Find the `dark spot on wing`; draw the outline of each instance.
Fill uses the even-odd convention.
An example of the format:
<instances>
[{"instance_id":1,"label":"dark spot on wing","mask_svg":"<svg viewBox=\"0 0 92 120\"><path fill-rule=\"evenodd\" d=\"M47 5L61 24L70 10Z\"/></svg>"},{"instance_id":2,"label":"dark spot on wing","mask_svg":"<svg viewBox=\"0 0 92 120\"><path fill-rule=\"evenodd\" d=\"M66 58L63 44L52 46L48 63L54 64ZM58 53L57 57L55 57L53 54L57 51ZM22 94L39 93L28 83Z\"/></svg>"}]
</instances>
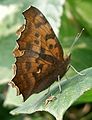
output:
<instances>
[{"instance_id":1,"label":"dark spot on wing","mask_svg":"<svg viewBox=\"0 0 92 120\"><path fill-rule=\"evenodd\" d=\"M39 40L35 39L37 40L34 40L34 43L39 44Z\"/></svg>"},{"instance_id":2,"label":"dark spot on wing","mask_svg":"<svg viewBox=\"0 0 92 120\"><path fill-rule=\"evenodd\" d=\"M53 63L53 64L57 62L57 58L54 57L50 55L40 53L39 56L40 58L48 62Z\"/></svg>"},{"instance_id":3,"label":"dark spot on wing","mask_svg":"<svg viewBox=\"0 0 92 120\"><path fill-rule=\"evenodd\" d=\"M27 46L26 48L31 50L33 45L29 42L28 41Z\"/></svg>"},{"instance_id":4,"label":"dark spot on wing","mask_svg":"<svg viewBox=\"0 0 92 120\"><path fill-rule=\"evenodd\" d=\"M53 49L53 45L51 43L48 48L51 49Z\"/></svg>"},{"instance_id":5,"label":"dark spot on wing","mask_svg":"<svg viewBox=\"0 0 92 120\"><path fill-rule=\"evenodd\" d=\"M48 39L54 39L55 36L54 33L50 33L52 34L46 34L45 38L46 42Z\"/></svg>"},{"instance_id":6,"label":"dark spot on wing","mask_svg":"<svg viewBox=\"0 0 92 120\"><path fill-rule=\"evenodd\" d=\"M39 28L42 24L43 23L39 22L35 24L35 28Z\"/></svg>"},{"instance_id":7,"label":"dark spot on wing","mask_svg":"<svg viewBox=\"0 0 92 120\"><path fill-rule=\"evenodd\" d=\"M35 72L33 72L32 75L34 76L35 80L39 80L36 78L38 78L38 74Z\"/></svg>"},{"instance_id":8,"label":"dark spot on wing","mask_svg":"<svg viewBox=\"0 0 92 120\"><path fill-rule=\"evenodd\" d=\"M45 53L45 49L41 47L41 53Z\"/></svg>"},{"instance_id":9,"label":"dark spot on wing","mask_svg":"<svg viewBox=\"0 0 92 120\"><path fill-rule=\"evenodd\" d=\"M41 70L42 72L43 64L39 64L38 69L37 67L38 71Z\"/></svg>"},{"instance_id":10,"label":"dark spot on wing","mask_svg":"<svg viewBox=\"0 0 92 120\"><path fill-rule=\"evenodd\" d=\"M43 18L41 18L42 20L36 23L35 24L35 28L39 28L42 24L43 25L47 23L47 21L43 16L39 16Z\"/></svg>"},{"instance_id":11,"label":"dark spot on wing","mask_svg":"<svg viewBox=\"0 0 92 120\"><path fill-rule=\"evenodd\" d=\"M40 64L39 66L39 70L40 68L42 71L43 65L44 64Z\"/></svg>"},{"instance_id":12,"label":"dark spot on wing","mask_svg":"<svg viewBox=\"0 0 92 120\"><path fill-rule=\"evenodd\" d=\"M57 42L54 46L54 48L58 47L58 46Z\"/></svg>"},{"instance_id":13,"label":"dark spot on wing","mask_svg":"<svg viewBox=\"0 0 92 120\"><path fill-rule=\"evenodd\" d=\"M39 37L40 36L38 32L36 32L35 35L37 37Z\"/></svg>"},{"instance_id":14,"label":"dark spot on wing","mask_svg":"<svg viewBox=\"0 0 92 120\"><path fill-rule=\"evenodd\" d=\"M29 70L30 70L31 66L31 62L26 62L26 69Z\"/></svg>"}]
</instances>

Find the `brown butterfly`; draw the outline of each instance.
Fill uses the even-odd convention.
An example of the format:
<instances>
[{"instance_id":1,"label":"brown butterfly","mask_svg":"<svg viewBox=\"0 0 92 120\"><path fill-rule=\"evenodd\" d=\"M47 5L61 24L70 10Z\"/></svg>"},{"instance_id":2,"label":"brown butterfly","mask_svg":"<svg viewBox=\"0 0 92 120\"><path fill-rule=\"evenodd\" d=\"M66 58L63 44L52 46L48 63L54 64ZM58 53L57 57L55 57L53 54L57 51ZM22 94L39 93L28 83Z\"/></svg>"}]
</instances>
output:
<instances>
[{"instance_id":1,"label":"brown butterfly","mask_svg":"<svg viewBox=\"0 0 92 120\"><path fill-rule=\"evenodd\" d=\"M21 32L21 34L18 40L17 39L18 46L19 47L14 50L14 54L16 58L16 63L15 61L16 69L16 74L14 78L13 78L11 82L16 86L20 93L18 94L22 94L24 99L24 101L31 95L34 93L38 93L49 87L53 82L57 80L59 74L61 78L62 78L68 69L69 64L70 60L70 55L65 58L63 54L63 50L52 28L49 23L41 12L36 8L32 6L24 12L23 13L24 16L26 20L25 27L25 28L17 32Z\"/></svg>"}]
</instances>

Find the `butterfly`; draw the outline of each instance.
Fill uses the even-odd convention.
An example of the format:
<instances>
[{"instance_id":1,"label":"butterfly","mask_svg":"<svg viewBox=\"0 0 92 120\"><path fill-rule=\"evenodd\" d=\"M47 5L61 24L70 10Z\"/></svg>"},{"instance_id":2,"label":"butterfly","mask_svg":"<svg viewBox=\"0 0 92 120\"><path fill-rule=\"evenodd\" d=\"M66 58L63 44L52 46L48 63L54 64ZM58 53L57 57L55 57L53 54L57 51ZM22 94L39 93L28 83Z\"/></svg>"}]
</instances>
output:
<instances>
[{"instance_id":1,"label":"butterfly","mask_svg":"<svg viewBox=\"0 0 92 120\"><path fill-rule=\"evenodd\" d=\"M57 80L59 74L61 78L62 78L66 72L67 72L70 61L70 55L66 57L64 57L63 50L53 30L51 26L45 17L41 12L41 11L36 8L32 6L23 12L26 22L22 29L23 30L17 31L21 33L20 36L17 41L18 46L13 52L16 58L15 67L15 71L16 73L14 77L11 82L17 89L19 95L22 94L23 96L24 101L28 99L28 97L35 93L38 93L46 89L53 83Z\"/></svg>"}]
</instances>

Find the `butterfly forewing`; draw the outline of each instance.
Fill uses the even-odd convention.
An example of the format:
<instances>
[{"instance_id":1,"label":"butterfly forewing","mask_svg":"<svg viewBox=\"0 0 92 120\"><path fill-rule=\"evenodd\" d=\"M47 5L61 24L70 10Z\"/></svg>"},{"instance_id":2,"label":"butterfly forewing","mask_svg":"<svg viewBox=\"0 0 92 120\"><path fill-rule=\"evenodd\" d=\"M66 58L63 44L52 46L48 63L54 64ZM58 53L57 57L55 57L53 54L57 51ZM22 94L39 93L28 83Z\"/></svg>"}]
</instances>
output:
<instances>
[{"instance_id":1,"label":"butterfly forewing","mask_svg":"<svg viewBox=\"0 0 92 120\"><path fill-rule=\"evenodd\" d=\"M21 34L18 40L17 39L18 47L16 50L16 55L15 53L16 61L16 74L12 81L14 82L17 87L18 87L20 92L23 96L24 100L26 100L31 94L40 92L50 86L56 79L60 71L57 66L57 62L58 64L61 62L60 70L62 68L64 68L62 63L64 62L63 53L62 47L61 46L57 39L57 38L52 28L49 23L41 12L36 8L32 6L24 12L23 13L24 16L26 21L25 26L25 28L22 32L21 30ZM62 73L62 77L63 75L66 70L63 72ZM22 54L17 54L20 53Z\"/></svg>"}]
</instances>

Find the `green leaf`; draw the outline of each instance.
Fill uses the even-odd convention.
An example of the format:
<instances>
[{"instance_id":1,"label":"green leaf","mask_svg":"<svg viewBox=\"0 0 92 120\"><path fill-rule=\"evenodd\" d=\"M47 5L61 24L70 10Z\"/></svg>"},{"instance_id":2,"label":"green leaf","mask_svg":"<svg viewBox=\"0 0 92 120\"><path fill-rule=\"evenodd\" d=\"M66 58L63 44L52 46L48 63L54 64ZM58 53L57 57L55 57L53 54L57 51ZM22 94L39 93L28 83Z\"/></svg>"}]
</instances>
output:
<instances>
[{"instance_id":1,"label":"green leaf","mask_svg":"<svg viewBox=\"0 0 92 120\"><path fill-rule=\"evenodd\" d=\"M20 94L20 96L16 96L16 89L12 89L10 86L8 92L6 99L4 103L4 106L10 106L8 105L13 106L17 106L21 105L22 101L22 99L20 98L22 98Z\"/></svg>"},{"instance_id":2,"label":"green leaf","mask_svg":"<svg viewBox=\"0 0 92 120\"><path fill-rule=\"evenodd\" d=\"M60 28L59 39L61 40L62 44L63 47L64 45L64 54L65 52L66 56L69 51L71 46L74 41L77 34L81 31L84 26L85 29L85 23L81 28L81 23L84 21L81 19L76 21L76 17L80 15L78 13L74 14L73 14L75 10L76 12L76 7L79 7L80 5L76 3L81 2L82 5L83 3L88 2L89 4L89 0L88 1L84 1L84 2L80 0L74 1L72 0L66 1L64 12L64 15L62 17L62 24ZM92 37L88 34L87 33L86 28L82 33L75 45L73 47L71 55L72 59L71 57L71 64L79 71L90 67L91 65L92 67L92 54L91 56L92 50ZM81 9L81 10L83 13L85 8L83 9ZM70 74L74 74L71 70L70 73ZM87 17L87 15L90 13L85 13ZM90 9L89 7L88 9ZM67 4L68 3L70 4ZM90 25L91 27L91 24Z\"/></svg>"},{"instance_id":3,"label":"green leaf","mask_svg":"<svg viewBox=\"0 0 92 120\"><path fill-rule=\"evenodd\" d=\"M76 104L87 103L91 103L92 101L92 89L88 91L83 94L75 103Z\"/></svg>"},{"instance_id":4,"label":"green leaf","mask_svg":"<svg viewBox=\"0 0 92 120\"><path fill-rule=\"evenodd\" d=\"M11 39L14 39L14 37L11 33L11 35L7 37L1 37L0 40L0 52L1 50L0 55L0 84L3 84L8 82L12 77L12 72L11 68L14 61L12 54L12 52L14 45L14 41Z\"/></svg>"},{"instance_id":5,"label":"green leaf","mask_svg":"<svg viewBox=\"0 0 92 120\"><path fill-rule=\"evenodd\" d=\"M92 9L92 1L90 0L70 0L66 1L69 3L69 6L74 16L80 23L80 25L84 27L87 31L85 32L88 32L92 37L92 11L91 13Z\"/></svg>"},{"instance_id":6,"label":"green leaf","mask_svg":"<svg viewBox=\"0 0 92 120\"><path fill-rule=\"evenodd\" d=\"M65 112L76 100L88 90L90 90L92 87L92 68L88 68L81 72L81 73L85 74L81 76L79 75L77 75L73 77L68 79L69 80L64 80L60 83L62 87L62 93L59 93L58 85L57 83L53 84L53 86L51 88L51 94L57 98L57 99L50 101L51 102L46 105L45 104L46 99L51 95L46 95L44 94L48 91L46 90L38 94L35 94L31 96L28 100L23 103L17 108L11 111L10 113L13 115L21 113L25 113L29 114L33 113L37 111L47 111L52 114L52 115L56 117L57 120L61 120L62 119Z\"/></svg>"}]
</instances>

